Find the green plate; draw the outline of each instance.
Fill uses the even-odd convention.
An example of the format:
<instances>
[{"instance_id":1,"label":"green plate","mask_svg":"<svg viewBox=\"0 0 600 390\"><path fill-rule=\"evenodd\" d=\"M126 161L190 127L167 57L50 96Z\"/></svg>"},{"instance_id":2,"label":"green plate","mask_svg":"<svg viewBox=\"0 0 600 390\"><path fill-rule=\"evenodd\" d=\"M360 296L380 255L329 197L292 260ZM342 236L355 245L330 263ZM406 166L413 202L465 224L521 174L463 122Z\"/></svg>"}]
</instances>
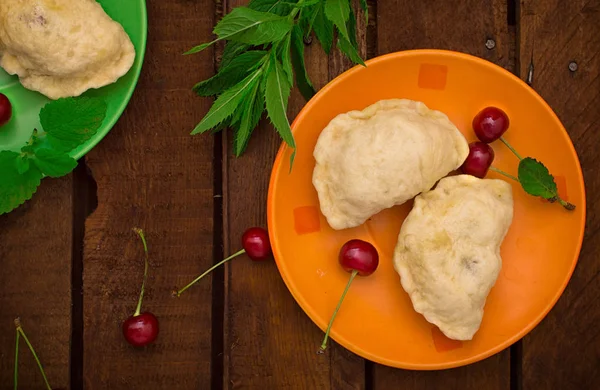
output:
<instances>
[{"instance_id":1,"label":"green plate","mask_svg":"<svg viewBox=\"0 0 600 390\"><path fill-rule=\"evenodd\" d=\"M146 47L147 31L147 17L145 0L98 0L108 15L121 24L130 37L136 51L136 58L132 67L127 74L122 77L115 83L96 90L89 90L81 96L100 96L104 98L108 105L106 118L96 134L86 142L71 152L72 158L79 159L92 149L110 130L122 114L132 95L140 75ZM9 75L0 68L0 91L8 97L13 107L13 116L10 122L0 130L0 150L6 150L19 151L29 138L33 129L40 128L39 117L39 111L50 100L39 93L28 90L20 85L18 77Z\"/></svg>"}]
</instances>

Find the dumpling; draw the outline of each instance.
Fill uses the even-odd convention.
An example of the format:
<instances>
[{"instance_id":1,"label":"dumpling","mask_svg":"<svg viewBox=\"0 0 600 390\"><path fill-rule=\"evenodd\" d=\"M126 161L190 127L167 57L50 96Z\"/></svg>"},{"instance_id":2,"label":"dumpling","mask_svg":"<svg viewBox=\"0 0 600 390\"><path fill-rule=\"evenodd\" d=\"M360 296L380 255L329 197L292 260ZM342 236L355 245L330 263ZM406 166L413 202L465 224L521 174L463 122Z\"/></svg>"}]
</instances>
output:
<instances>
[{"instance_id":1,"label":"dumpling","mask_svg":"<svg viewBox=\"0 0 600 390\"><path fill-rule=\"evenodd\" d=\"M469 149L465 138L444 113L428 108L424 103L405 99L393 99L379 101L361 111L352 111L338 115L325 128L320 135L313 153L316 162L312 180L317 191L321 210L331 227L337 230L358 226L375 214L387 208L404 203L419 193L430 189L438 180L459 167L467 157Z\"/></svg>"},{"instance_id":2,"label":"dumpling","mask_svg":"<svg viewBox=\"0 0 600 390\"><path fill-rule=\"evenodd\" d=\"M482 179L467 175L458 175L441 179L435 189L417 196L413 208L403 223L394 254L394 267L400 276L401 284L410 297L415 310L423 315L427 321L435 325L449 338L459 340L470 340L479 329L483 316L483 310L488 294L496 281L501 267L500 246L506 235L513 218L513 202L511 185L502 180Z\"/></svg>"},{"instance_id":3,"label":"dumpling","mask_svg":"<svg viewBox=\"0 0 600 390\"><path fill-rule=\"evenodd\" d=\"M0 66L10 74L18 75L21 83L24 87L41 93L52 99L79 95L91 88L98 88L112 83L128 72L134 62L135 52L133 44L121 25L112 20L95 0L0 0Z\"/></svg>"}]
</instances>

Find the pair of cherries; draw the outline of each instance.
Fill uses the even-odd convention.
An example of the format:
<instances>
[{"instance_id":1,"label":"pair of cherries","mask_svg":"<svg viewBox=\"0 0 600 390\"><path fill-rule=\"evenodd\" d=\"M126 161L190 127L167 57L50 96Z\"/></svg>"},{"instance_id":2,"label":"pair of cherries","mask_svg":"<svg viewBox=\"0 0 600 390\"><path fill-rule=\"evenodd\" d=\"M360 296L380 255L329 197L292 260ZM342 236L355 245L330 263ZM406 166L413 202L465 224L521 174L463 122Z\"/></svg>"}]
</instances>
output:
<instances>
[{"instance_id":1,"label":"pair of cherries","mask_svg":"<svg viewBox=\"0 0 600 390\"><path fill-rule=\"evenodd\" d=\"M327 346L327 342L332 325L346 295L352 283L356 276L369 276L377 269L379 262L378 253L372 244L358 239L354 239L345 243L340 250L338 258L339 263L343 269L351 274L350 278L337 306L334 311L326 331L319 353L323 353ZM124 336L128 343L137 347L143 347L155 341L158 335L159 329L158 318L150 312L141 313L141 309L148 269L148 251L146 241L142 229L134 229L141 239L144 247L145 257L145 270L140 295L135 313L124 322L122 327ZM254 261L263 261L271 256L272 251L267 231L259 227L254 227L245 231L242 237L242 245L243 249L217 263L180 290L174 291L173 295L179 297L185 291L215 269L228 261L245 253Z\"/></svg>"},{"instance_id":2,"label":"pair of cherries","mask_svg":"<svg viewBox=\"0 0 600 390\"><path fill-rule=\"evenodd\" d=\"M510 123L507 114L502 110L496 107L486 107L477 114L473 119L472 126L477 137L481 141L469 143L469 153L467 157L460 168L463 173L472 175L479 178L485 177L494 160L495 154L489 144L499 139L505 143L507 142L501 137L507 130Z\"/></svg>"}]
</instances>

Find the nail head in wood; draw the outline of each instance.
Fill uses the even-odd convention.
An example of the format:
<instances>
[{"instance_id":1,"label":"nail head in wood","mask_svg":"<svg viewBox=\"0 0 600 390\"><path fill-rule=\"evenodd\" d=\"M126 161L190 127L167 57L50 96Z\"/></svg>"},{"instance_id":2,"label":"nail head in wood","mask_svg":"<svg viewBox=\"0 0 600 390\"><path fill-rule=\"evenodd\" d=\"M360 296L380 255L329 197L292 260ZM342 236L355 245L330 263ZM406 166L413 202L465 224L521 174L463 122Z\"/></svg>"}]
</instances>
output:
<instances>
[{"instance_id":1,"label":"nail head in wood","mask_svg":"<svg viewBox=\"0 0 600 390\"><path fill-rule=\"evenodd\" d=\"M492 39L487 39L485 45L488 50L491 50L495 48L496 44L494 40Z\"/></svg>"},{"instance_id":2,"label":"nail head in wood","mask_svg":"<svg viewBox=\"0 0 600 390\"><path fill-rule=\"evenodd\" d=\"M310 45L312 42L312 37L310 34L309 36L305 36L303 39L305 45Z\"/></svg>"},{"instance_id":3,"label":"nail head in wood","mask_svg":"<svg viewBox=\"0 0 600 390\"><path fill-rule=\"evenodd\" d=\"M568 69L572 72L573 72L577 71L578 67L578 65L575 61L571 61L568 66Z\"/></svg>"}]
</instances>

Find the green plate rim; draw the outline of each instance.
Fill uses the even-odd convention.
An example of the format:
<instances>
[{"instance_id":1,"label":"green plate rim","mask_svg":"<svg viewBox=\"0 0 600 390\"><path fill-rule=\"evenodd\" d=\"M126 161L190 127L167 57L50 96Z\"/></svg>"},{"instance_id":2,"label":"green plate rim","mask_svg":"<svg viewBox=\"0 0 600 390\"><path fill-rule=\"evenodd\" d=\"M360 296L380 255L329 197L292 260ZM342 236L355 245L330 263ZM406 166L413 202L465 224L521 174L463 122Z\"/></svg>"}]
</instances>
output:
<instances>
[{"instance_id":1,"label":"green plate rim","mask_svg":"<svg viewBox=\"0 0 600 390\"><path fill-rule=\"evenodd\" d=\"M79 160L95 147L112 129L121 117L129 103L137 86L139 78L141 74L145 58L147 42L148 28L147 7L146 0L140 0L141 6L141 23L140 27L142 31L140 46L136 55L137 57L130 72L135 72L133 79L128 88L124 98L117 109L116 114L111 117L107 122L103 123L99 131L90 139L78 148L77 152L71 155L75 160Z\"/></svg>"}]
</instances>

